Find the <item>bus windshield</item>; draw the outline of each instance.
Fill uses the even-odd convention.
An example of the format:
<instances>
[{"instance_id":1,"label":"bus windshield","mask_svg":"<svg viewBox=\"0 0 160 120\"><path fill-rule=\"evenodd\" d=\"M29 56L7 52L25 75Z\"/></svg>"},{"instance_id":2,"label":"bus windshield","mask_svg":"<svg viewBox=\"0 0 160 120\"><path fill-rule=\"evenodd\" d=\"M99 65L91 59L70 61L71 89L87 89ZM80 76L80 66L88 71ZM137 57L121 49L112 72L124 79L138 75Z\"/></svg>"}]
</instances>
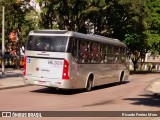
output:
<instances>
[{"instance_id":1,"label":"bus windshield","mask_svg":"<svg viewBox=\"0 0 160 120\"><path fill-rule=\"evenodd\" d=\"M66 44L67 44L68 37L64 36L36 36L32 35L28 37L28 41L26 46L26 50L38 51L42 51L57 52L65 52L66 48Z\"/></svg>"}]
</instances>

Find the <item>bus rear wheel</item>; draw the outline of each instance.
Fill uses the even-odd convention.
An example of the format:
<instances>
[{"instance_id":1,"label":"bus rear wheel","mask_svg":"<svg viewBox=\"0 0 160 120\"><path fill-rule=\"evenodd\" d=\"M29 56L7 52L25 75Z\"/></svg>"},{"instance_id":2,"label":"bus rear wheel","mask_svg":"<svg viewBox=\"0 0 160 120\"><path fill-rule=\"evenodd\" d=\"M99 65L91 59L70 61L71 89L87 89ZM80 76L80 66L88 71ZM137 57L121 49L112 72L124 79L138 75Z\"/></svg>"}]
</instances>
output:
<instances>
[{"instance_id":1,"label":"bus rear wheel","mask_svg":"<svg viewBox=\"0 0 160 120\"><path fill-rule=\"evenodd\" d=\"M93 80L90 78L89 77L85 91L88 92L92 90L93 84Z\"/></svg>"}]
</instances>

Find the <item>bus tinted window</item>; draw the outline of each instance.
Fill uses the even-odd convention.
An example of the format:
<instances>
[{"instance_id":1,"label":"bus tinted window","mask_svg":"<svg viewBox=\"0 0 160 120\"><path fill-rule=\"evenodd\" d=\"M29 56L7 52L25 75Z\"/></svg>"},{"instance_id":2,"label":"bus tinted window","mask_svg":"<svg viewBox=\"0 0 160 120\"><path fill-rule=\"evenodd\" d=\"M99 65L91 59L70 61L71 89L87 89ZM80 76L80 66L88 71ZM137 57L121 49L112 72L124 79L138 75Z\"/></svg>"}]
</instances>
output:
<instances>
[{"instance_id":1,"label":"bus tinted window","mask_svg":"<svg viewBox=\"0 0 160 120\"><path fill-rule=\"evenodd\" d=\"M78 61L78 40L74 39L72 39L72 46L71 47L72 51L71 49L72 53L72 54L75 60Z\"/></svg>"},{"instance_id":2,"label":"bus tinted window","mask_svg":"<svg viewBox=\"0 0 160 120\"><path fill-rule=\"evenodd\" d=\"M105 44L101 44L100 51L100 63L107 63L107 45Z\"/></svg>"},{"instance_id":3,"label":"bus tinted window","mask_svg":"<svg viewBox=\"0 0 160 120\"><path fill-rule=\"evenodd\" d=\"M67 41L68 37L60 36L29 36L27 45L26 49L28 50L39 51L43 51L58 52L65 52L66 48Z\"/></svg>"},{"instance_id":4,"label":"bus tinted window","mask_svg":"<svg viewBox=\"0 0 160 120\"><path fill-rule=\"evenodd\" d=\"M95 63L99 62L99 44L97 43L93 43L95 42L91 43L91 52L90 50L91 54L90 52L91 56L91 63Z\"/></svg>"},{"instance_id":5,"label":"bus tinted window","mask_svg":"<svg viewBox=\"0 0 160 120\"><path fill-rule=\"evenodd\" d=\"M114 51L114 46L112 45L108 45L107 52L107 63L114 63L115 58L114 56L113 49Z\"/></svg>"},{"instance_id":6,"label":"bus tinted window","mask_svg":"<svg viewBox=\"0 0 160 120\"><path fill-rule=\"evenodd\" d=\"M119 63L120 59L120 48L118 47L114 47L114 54L115 60L114 61L115 63Z\"/></svg>"},{"instance_id":7,"label":"bus tinted window","mask_svg":"<svg viewBox=\"0 0 160 120\"><path fill-rule=\"evenodd\" d=\"M89 42L85 41L80 41L79 54L79 58L80 58L79 62L82 63L89 63L90 61L90 57L89 46Z\"/></svg>"}]
</instances>

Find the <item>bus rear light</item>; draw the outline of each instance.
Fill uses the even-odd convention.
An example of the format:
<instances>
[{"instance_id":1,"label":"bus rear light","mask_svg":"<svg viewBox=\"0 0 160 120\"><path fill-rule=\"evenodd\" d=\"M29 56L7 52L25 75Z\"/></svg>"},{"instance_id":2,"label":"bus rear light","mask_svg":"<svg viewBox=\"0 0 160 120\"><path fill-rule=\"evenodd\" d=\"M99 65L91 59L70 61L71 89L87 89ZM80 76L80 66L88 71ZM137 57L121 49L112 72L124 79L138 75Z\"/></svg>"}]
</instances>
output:
<instances>
[{"instance_id":1,"label":"bus rear light","mask_svg":"<svg viewBox=\"0 0 160 120\"><path fill-rule=\"evenodd\" d=\"M24 57L24 64L23 69L24 67L23 74L25 77L26 73L26 57Z\"/></svg>"},{"instance_id":2,"label":"bus rear light","mask_svg":"<svg viewBox=\"0 0 160 120\"><path fill-rule=\"evenodd\" d=\"M64 80L69 79L69 64L67 60L65 58L64 60L63 71L62 75L62 79L66 79Z\"/></svg>"}]
</instances>

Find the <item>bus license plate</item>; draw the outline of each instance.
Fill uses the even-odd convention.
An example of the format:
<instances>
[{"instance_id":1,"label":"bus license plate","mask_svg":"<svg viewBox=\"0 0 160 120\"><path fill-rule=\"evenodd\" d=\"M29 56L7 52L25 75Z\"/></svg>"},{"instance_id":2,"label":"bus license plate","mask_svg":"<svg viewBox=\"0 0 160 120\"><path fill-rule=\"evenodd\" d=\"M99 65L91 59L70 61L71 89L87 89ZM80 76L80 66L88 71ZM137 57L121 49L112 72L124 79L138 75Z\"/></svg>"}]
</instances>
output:
<instances>
[{"instance_id":1,"label":"bus license plate","mask_svg":"<svg viewBox=\"0 0 160 120\"><path fill-rule=\"evenodd\" d=\"M34 81L34 84L42 85L46 85L49 86L51 84L49 82L45 81Z\"/></svg>"}]
</instances>

